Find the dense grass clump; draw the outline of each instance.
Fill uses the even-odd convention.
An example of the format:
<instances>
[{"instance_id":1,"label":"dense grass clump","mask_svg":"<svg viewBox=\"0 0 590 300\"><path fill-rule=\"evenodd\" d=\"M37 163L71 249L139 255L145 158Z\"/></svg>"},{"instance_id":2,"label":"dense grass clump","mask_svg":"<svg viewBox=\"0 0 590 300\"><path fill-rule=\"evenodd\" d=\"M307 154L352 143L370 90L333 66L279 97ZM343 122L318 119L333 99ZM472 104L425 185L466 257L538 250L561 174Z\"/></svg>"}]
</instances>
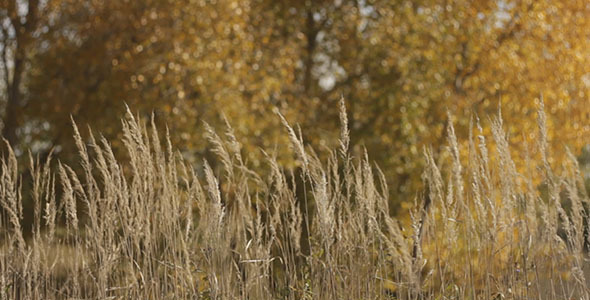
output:
<instances>
[{"instance_id":1,"label":"dense grass clump","mask_svg":"<svg viewBox=\"0 0 590 300\"><path fill-rule=\"evenodd\" d=\"M482 134L469 137L468 149L461 150L451 123L448 127L448 162L442 170L430 149L425 149L424 192L418 197L409 222L399 222L390 214L386 181L381 171L371 165L368 157L351 157L346 113L342 104L340 147L329 151L325 160L304 145L301 136L279 113L300 166L297 170L285 170L270 154L266 154L269 171L261 175L249 168L230 125L221 136L207 125L207 135L218 158L216 172L206 160L196 167L184 161L167 139L162 142L154 128L128 114L123 122L124 142L130 161L119 164L107 140L91 135L85 142L75 127L75 140L81 160L80 172L64 164L30 158L31 190L22 190L16 158L11 151L0 162L0 299L196 299L590 299L586 279L588 234L587 213L589 199L574 156L559 175L550 167L544 112L539 109L541 163L520 174L513 162L500 117L491 122L494 148L489 146ZM23 213L33 214L32 234L23 232ZM23 212L23 194L31 194L33 211ZM547 193L540 193L534 177L539 175ZM474 131L483 131L477 122Z\"/></svg>"}]
</instances>

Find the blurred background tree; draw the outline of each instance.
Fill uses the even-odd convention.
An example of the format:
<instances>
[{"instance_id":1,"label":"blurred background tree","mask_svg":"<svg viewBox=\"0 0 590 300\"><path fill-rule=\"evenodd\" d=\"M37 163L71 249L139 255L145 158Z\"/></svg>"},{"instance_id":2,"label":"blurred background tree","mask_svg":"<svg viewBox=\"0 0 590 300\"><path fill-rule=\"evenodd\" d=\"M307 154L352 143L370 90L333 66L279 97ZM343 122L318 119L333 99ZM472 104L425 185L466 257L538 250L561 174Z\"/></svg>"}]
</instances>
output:
<instances>
[{"instance_id":1,"label":"blurred background tree","mask_svg":"<svg viewBox=\"0 0 590 300\"><path fill-rule=\"evenodd\" d=\"M189 160L208 155L201 121L219 125L224 113L235 128L252 165L262 164L259 148L275 149L280 159L292 167L285 134L271 109L278 107L292 123L300 123L305 140L315 145L335 145L338 135L338 100L343 96L348 107L354 155L361 155L363 145L386 173L394 205L411 202L420 187L423 146L433 145L434 150L445 144L446 112L450 110L460 135L465 137L473 114L484 117L496 113L500 105L518 156L528 141L531 148L536 134L535 111L542 93L550 120L550 140L556 145L567 144L579 154L590 133L590 109L588 96L590 84L590 38L590 5L585 1L506 0L490 1L446 0L338 0L302 1L242 0L177 1L169 0L121 1L78 0L2 0L1 13L3 135L22 153L27 147L44 154L53 146L62 161L74 158L70 114L83 128L86 124L110 138L116 138L125 104L147 117L153 112L157 123L169 125L172 140Z\"/></svg>"}]
</instances>

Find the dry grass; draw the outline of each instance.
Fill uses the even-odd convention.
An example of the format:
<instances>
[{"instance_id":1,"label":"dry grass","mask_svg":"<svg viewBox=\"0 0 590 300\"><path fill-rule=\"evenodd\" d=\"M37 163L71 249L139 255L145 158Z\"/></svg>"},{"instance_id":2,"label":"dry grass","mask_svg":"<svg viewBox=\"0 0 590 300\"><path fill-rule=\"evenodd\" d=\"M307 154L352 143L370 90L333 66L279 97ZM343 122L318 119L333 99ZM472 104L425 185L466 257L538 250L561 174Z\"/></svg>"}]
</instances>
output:
<instances>
[{"instance_id":1,"label":"dry grass","mask_svg":"<svg viewBox=\"0 0 590 300\"><path fill-rule=\"evenodd\" d=\"M174 152L167 138L161 142L153 123L148 126L129 113L123 123L124 143L130 158L129 163L119 164L105 138L83 140L76 127L75 141L81 160L80 172L60 163L53 169L50 157L45 163L31 157L32 190L22 191L16 157L11 151L1 161L0 186L0 243L0 299L298 299L590 299L586 280L588 232L587 212L589 200L574 156L559 175L550 167L544 112L539 109L540 149L543 155L539 167L519 173L513 162L501 118L491 121L494 148L489 146L482 135L470 134L468 148L461 150L451 123L448 127L448 162L441 168L430 149L424 149L427 166L423 174L425 189L412 212L410 225L404 226L389 214L388 191L382 173L365 157L350 157L346 112L343 103L339 112L342 124L341 144L322 159L302 142L301 135L279 114L301 167L297 170L284 170L272 154L266 154L270 172L260 175L250 169L242 157L240 145L229 124L221 137L210 127L205 125L219 168L214 171L206 160L195 169ZM21 225L24 213L33 213L32 235L25 235ZM548 197L542 198L533 180L535 172L542 176ZM33 212L22 212L23 193L31 193ZM475 131L483 130L477 121Z\"/></svg>"}]
</instances>

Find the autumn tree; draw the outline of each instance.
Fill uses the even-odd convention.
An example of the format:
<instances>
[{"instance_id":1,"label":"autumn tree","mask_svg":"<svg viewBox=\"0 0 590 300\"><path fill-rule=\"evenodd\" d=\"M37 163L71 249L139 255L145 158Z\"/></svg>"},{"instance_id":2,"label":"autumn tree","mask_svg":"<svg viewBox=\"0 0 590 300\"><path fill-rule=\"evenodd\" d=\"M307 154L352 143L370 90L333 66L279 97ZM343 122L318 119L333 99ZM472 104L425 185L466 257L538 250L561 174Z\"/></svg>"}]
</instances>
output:
<instances>
[{"instance_id":1,"label":"autumn tree","mask_svg":"<svg viewBox=\"0 0 590 300\"><path fill-rule=\"evenodd\" d=\"M556 145L567 144L578 151L590 131L588 93L590 83L588 57L589 6L583 1L545 1L511 0L504 1L430 0L413 1L391 0L276 1L266 0L232 1L228 0L204 1L149 0L145 1L66 1L44 5L50 11L36 14L41 21L37 21L21 44L26 48L29 67L23 69L20 100L28 104L26 112L5 114L4 124L12 124L10 117L19 117L18 128L23 135L18 142L41 141L45 150L56 145L64 156L72 152L70 116L112 137L116 135L125 102L148 118L153 111L157 122L169 126L172 139L189 160L208 154L202 126L204 120L221 129L224 115L233 124L251 164L264 165L259 149L277 149L277 154L286 165L292 166L285 136L272 109L279 108L292 123L300 124L306 141L316 145L335 145L338 135L338 101L343 96L349 109L353 154L363 155L363 145L387 174L394 203L411 202L420 187L423 147L431 144L435 150L444 146L448 110L454 117L459 135L466 136L470 121L475 114L483 118L502 109L511 136L520 153L527 140L532 148L536 132L535 112L542 94L550 117L551 139ZM14 45L17 37L6 30L4 45ZM5 63L5 75L17 72L16 64ZM17 13L19 24L26 24L24 11ZM12 76L6 76L7 87L14 86ZM10 4L2 10L9 19Z\"/></svg>"},{"instance_id":2,"label":"autumn tree","mask_svg":"<svg viewBox=\"0 0 590 300\"><path fill-rule=\"evenodd\" d=\"M2 80L2 100L3 104L2 123L2 136L12 144L17 144L19 128L24 125L22 117L30 103L22 93L27 87L28 70L30 66L30 61L43 46L42 42L52 27L51 17L55 14L57 1L22 0L3 0L0 4L0 72Z\"/></svg>"}]
</instances>

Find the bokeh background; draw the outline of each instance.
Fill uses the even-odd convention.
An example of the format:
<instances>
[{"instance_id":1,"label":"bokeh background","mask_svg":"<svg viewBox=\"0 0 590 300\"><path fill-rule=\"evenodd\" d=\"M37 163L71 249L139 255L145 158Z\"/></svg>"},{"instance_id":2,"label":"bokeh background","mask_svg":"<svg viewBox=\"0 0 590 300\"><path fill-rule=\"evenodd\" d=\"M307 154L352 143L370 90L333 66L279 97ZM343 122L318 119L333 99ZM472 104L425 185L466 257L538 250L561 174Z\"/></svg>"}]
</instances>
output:
<instances>
[{"instance_id":1,"label":"bokeh background","mask_svg":"<svg viewBox=\"0 0 590 300\"><path fill-rule=\"evenodd\" d=\"M58 159L76 165L77 157L72 137L71 116L82 130L88 126L111 140L115 149L121 148L118 138L126 104L143 118L153 118L163 132L167 125L172 141L186 159L198 166L204 157L213 156L204 137L203 120L222 131L224 115L234 128L250 165L264 170L261 148L275 153L286 167L297 167L288 148L288 139L272 109L278 108L292 124L299 124L304 140L318 149L335 146L339 135L338 104L342 97L348 107L353 154L361 157L365 147L369 155L383 170L389 183L393 213L403 213L422 188L423 147L433 147L436 157L443 156L448 111L457 129L459 139L467 140L470 126L480 117L484 136L488 135L487 119L501 110L519 168L524 167L523 153L536 157L536 112L542 97L549 120L549 139L555 150L552 163L559 167L564 145L569 147L585 166L590 159L586 145L590 136L590 3L582 0L414 0L306 0L214 0L206 1L186 0L3 0L0 5L0 112L3 134L23 160L30 149L33 155L46 156L52 148Z\"/></svg>"}]
</instances>

